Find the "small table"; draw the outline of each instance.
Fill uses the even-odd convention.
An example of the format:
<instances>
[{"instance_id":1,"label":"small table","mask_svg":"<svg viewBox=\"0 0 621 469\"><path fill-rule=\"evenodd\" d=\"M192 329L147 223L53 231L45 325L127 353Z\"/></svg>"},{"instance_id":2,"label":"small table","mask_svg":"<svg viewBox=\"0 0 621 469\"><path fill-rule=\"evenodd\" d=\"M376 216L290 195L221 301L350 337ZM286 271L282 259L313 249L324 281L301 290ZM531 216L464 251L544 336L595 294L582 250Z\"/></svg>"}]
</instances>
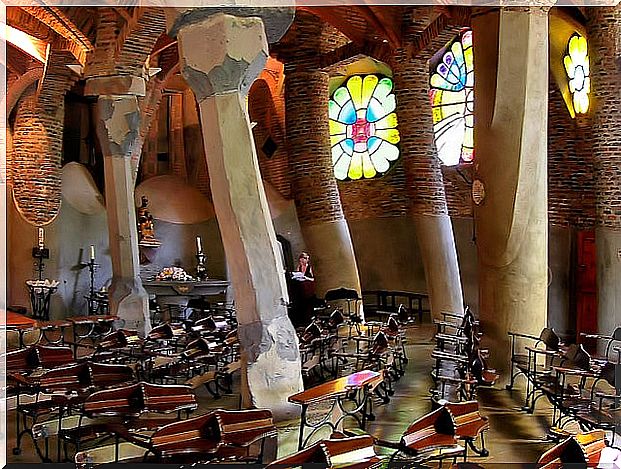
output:
<instances>
[{"instance_id":1,"label":"small table","mask_svg":"<svg viewBox=\"0 0 621 469\"><path fill-rule=\"evenodd\" d=\"M37 321L20 314L10 311L6 311L6 321L5 325L7 331L16 331L19 336L19 349L24 348L24 335L28 332L33 331L36 327ZM39 341L37 340L35 343Z\"/></svg>"},{"instance_id":2,"label":"small table","mask_svg":"<svg viewBox=\"0 0 621 469\"><path fill-rule=\"evenodd\" d=\"M363 370L338 379L327 382L289 397L288 401L302 406L300 431L298 445L298 450L302 449L310 439L321 428L328 425L333 431L342 431L342 425L345 418L352 417L358 422L360 428L365 429L366 421L370 414L367 410L371 393L377 386L383 382L383 373L369 370ZM334 402L324 418L318 422L312 424L307 421L307 410L310 405L333 399ZM347 399L354 400L354 409L347 409L344 404ZM310 433L304 438L305 427L309 427Z\"/></svg>"}]
</instances>

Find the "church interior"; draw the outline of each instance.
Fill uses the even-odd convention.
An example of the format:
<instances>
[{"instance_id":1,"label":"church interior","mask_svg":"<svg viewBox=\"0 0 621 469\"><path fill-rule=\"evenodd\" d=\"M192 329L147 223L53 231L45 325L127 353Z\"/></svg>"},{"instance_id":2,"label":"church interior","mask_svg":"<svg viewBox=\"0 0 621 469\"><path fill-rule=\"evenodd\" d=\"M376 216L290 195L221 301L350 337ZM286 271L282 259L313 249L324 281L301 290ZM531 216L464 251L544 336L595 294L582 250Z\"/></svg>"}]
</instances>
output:
<instances>
[{"instance_id":1,"label":"church interior","mask_svg":"<svg viewBox=\"0 0 621 469\"><path fill-rule=\"evenodd\" d=\"M533 6L380 5L362 1L357 4L213 7L117 6L6 6L6 184L5 423L7 463L71 462L84 469L110 463L239 464L296 467L312 463L334 468L425 467L486 468L514 462L539 467L621 467L621 6Z\"/></svg>"}]
</instances>

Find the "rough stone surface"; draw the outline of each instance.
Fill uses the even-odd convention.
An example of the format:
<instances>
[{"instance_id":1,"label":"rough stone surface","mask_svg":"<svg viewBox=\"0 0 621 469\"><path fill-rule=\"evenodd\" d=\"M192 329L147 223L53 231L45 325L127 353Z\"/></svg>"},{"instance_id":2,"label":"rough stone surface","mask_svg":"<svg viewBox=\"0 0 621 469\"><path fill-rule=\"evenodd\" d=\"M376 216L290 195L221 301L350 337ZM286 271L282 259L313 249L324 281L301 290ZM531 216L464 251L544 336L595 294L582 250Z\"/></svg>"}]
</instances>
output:
<instances>
[{"instance_id":1,"label":"rough stone surface","mask_svg":"<svg viewBox=\"0 0 621 469\"><path fill-rule=\"evenodd\" d=\"M219 14L214 16L210 16L201 23L192 24L184 27L178 34L179 46L183 53L180 60L182 74L192 89L199 102L212 95L236 91L246 93L266 62L268 53L267 44L261 20L256 18L237 18L229 15ZM221 46L213 48L210 54L204 54L200 45L206 42Z\"/></svg>"},{"instance_id":2,"label":"rough stone surface","mask_svg":"<svg viewBox=\"0 0 621 469\"><path fill-rule=\"evenodd\" d=\"M273 7L267 8L263 7L259 8L253 7L219 7L215 8L212 7L208 8L191 8L184 11L177 10L168 12L169 36L176 37L179 30L193 24L200 23L213 16L220 14L225 14L240 18L247 17L260 18L262 20L269 44L273 44L279 40L286 32L292 24L295 14L295 9L291 7Z\"/></svg>"},{"instance_id":3,"label":"rough stone surface","mask_svg":"<svg viewBox=\"0 0 621 469\"><path fill-rule=\"evenodd\" d=\"M216 15L198 23L183 26L178 34L182 73L198 97L207 164L210 174L211 193L226 255L230 279L234 291L244 369L242 392L243 405L270 408L276 414L290 414L295 409L285 401L288 396L302 389L301 366L296 334L288 317L286 305L288 298L281 259L261 177L244 96L240 91L245 80L250 84L261 71L251 67L236 71L233 81L230 76L212 75L214 68L225 66L231 57L251 64L262 55L265 61L267 49L260 19L240 19L225 15ZM218 37L211 55L195 45L202 43L205 37ZM208 79L216 94L203 94ZM256 41L250 45L245 42L252 37Z\"/></svg>"},{"instance_id":4,"label":"rough stone surface","mask_svg":"<svg viewBox=\"0 0 621 469\"><path fill-rule=\"evenodd\" d=\"M110 253L112 261L113 276L110 288L110 310L126 321L127 328L134 328L145 334L151 329L148 306L148 296L141 283L139 276L138 238L134 200L134 182L131 157L132 149L137 140L140 123L140 115L137 97L129 94L124 96L100 96L97 103L97 133L104 156L104 167L106 190L106 207L108 218Z\"/></svg>"}]
</instances>

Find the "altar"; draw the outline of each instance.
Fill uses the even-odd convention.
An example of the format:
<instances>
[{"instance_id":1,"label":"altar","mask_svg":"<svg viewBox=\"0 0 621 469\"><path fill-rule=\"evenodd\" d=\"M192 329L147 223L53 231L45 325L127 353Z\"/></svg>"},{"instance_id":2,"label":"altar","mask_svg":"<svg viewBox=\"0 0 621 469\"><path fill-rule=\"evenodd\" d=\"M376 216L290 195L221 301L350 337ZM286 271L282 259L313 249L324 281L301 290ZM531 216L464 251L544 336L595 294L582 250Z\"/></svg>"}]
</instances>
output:
<instances>
[{"instance_id":1,"label":"altar","mask_svg":"<svg viewBox=\"0 0 621 469\"><path fill-rule=\"evenodd\" d=\"M181 305L187 304L188 300L193 297L214 296L225 295L229 284L227 280L208 279L203 281L167 281L169 280L156 281L158 280L143 282L143 286L149 294L155 295L158 302L162 305L176 304Z\"/></svg>"}]
</instances>

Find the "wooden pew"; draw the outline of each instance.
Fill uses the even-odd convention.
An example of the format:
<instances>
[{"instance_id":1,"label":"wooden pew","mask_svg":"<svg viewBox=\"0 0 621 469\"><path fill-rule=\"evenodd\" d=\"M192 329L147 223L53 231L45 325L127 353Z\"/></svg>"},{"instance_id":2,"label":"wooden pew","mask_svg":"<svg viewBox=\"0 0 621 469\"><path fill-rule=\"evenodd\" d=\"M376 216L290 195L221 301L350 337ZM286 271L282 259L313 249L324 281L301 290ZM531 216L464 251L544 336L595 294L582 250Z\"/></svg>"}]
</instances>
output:
<instances>
[{"instance_id":1,"label":"wooden pew","mask_svg":"<svg viewBox=\"0 0 621 469\"><path fill-rule=\"evenodd\" d=\"M328 426L334 431L342 431L343 420L348 417L353 417L358 423L360 427L364 429L369 413L367 409L372 391L383 382L383 373L368 370L364 370L341 378L327 382L289 397L288 401L302 406L300 431L298 443L298 449L302 449L310 439L321 427ZM310 423L307 419L307 411L310 405L316 404L333 399L332 406L323 419L315 423ZM353 396L355 404L354 409L348 410L343 405L345 400ZM305 438L304 434L307 426L310 432Z\"/></svg>"},{"instance_id":2,"label":"wooden pew","mask_svg":"<svg viewBox=\"0 0 621 469\"><path fill-rule=\"evenodd\" d=\"M115 461L126 461L131 460L143 461L185 463L216 462L234 462L271 463L275 458L276 453L277 431L273 423L272 415L269 410L257 410L229 411L218 409L201 416L172 423L159 428L148 439L137 437L119 426L116 430L120 437L132 445L134 449L126 449L126 453L133 456L124 459L122 451L113 452L101 449L84 451L76 454L75 460L78 465L93 464L101 464Z\"/></svg>"},{"instance_id":3,"label":"wooden pew","mask_svg":"<svg viewBox=\"0 0 621 469\"><path fill-rule=\"evenodd\" d=\"M544 453L540 458L536 466L541 469L560 469L568 465L572 465L586 467L597 467L602 451L606 448L605 437L605 432L601 431L595 431L587 433L575 435L568 438Z\"/></svg>"},{"instance_id":4,"label":"wooden pew","mask_svg":"<svg viewBox=\"0 0 621 469\"><path fill-rule=\"evenodd\" d=\"M329 468L335 468L362 469L380 467L383 461L375 452L373 437L367 435L353 437L322 440L305 449L294 454L280 459L268 465L265 469L284 469L296 467L303 467L308 464L314 464Z\"/></svg>"}]
</instances>

